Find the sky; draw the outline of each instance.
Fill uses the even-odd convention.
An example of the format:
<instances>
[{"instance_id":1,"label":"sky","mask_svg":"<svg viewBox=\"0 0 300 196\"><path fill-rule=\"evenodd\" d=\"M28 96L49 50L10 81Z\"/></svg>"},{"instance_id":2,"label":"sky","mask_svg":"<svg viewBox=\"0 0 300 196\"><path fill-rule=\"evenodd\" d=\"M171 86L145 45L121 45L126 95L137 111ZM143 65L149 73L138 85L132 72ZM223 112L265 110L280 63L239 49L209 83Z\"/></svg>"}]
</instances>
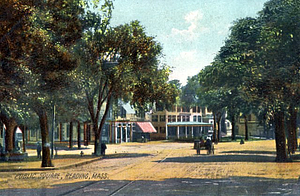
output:
<instances>
[{"instance_id":1,"label":"sky","mask_svg":"<svg viewBox=\"0 0 300 196\"><path fill-rule=\"evenodd\" d=\"M148 36L152 36L162 45L164 57L161 61L171 67L172 71L170 76L170 80L177 79L185 86L187 78L195 75L199 73L201 69L210 64L224 43L230 32L230 28L237 19L248 17L256 17L258 11L262 10L264 4L268 0L114 0L114 8L111 21L111 26L129 23L134 20L138 20L145 29Z\"/></svg>"}]
</instances>

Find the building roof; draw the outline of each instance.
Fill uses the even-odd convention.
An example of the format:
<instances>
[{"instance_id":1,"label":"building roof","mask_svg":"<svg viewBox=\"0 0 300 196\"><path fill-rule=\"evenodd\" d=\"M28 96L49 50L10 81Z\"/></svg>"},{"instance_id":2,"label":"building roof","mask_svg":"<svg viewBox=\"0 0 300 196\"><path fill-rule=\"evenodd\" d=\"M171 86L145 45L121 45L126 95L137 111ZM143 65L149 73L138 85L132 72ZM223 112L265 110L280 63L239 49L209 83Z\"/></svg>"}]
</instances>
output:
<instances>
[{"instance_id":1,"label":"building roof","mask_svg":"<svg viewBox=\"0 0 300 196\"><path fill-rule=\"evenodd\" d=\"M156 130L151 123L152 122L136 122L136 123L142 131L144 133L154 133L158 132Z\"/></svg>"},{"instance_id":2,"label":"building roof","mask_svg":"<svg viewBox=\"0 0 300 196\"><path fill-rule=\"evenodd\" d=\"M196 126L209 127L214 125L210 123L198 122L170 122L166 124L168 125L166 126Z\"/></svg>"},{"instance_id":3,"label":"building roof","mask_svg":"<svg viewBox=\"0 0 300 196\"><path fill-rule=\"evenodd\" d=\"M127 114L135 114L135 111L129 103L123 103L122 101L122 107L126 110Z\"/></svg>"}]
</instances>

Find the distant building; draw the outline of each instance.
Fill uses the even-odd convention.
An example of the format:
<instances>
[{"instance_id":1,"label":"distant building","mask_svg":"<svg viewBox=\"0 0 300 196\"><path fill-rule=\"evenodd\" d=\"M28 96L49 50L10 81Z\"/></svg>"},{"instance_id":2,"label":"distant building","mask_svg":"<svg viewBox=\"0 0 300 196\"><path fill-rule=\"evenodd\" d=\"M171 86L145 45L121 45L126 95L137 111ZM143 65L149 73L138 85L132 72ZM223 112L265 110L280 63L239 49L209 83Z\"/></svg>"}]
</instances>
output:
<instances>
[{"instance_id":1,"label":"distant building","mask_svg":"<svg viewBox=\"0 0 300 196\"><path fill-rule=\"evenodd\" d=\"M152 113L152 117L151 121L153 125L157 131L157 133L152 133L149 137L153 140L163 140L172 138L189 137L200 137L207 134L208 130L212 130L213 122L212 112L205 107L196 106L192 107L173 106L171 111L158 109Z\"/></svg>"},{"instance_id":2,"label":"distant building","mask_svg":"<svg viewBox=\"0 0 300 196\"><path fill-rule=\"evenodd\" d=\"M119 112L118 115L107 119L108 124L109 122L109 126L107 129L108 131L109 143L114 143L131 142L142 141L142 139L145 139L150 140L150 135L151 133L155 133L156 131L152 125L147 115L146 116L145 118L137 117L135 110L128 104L122 103L121 103L118 109ZM103 134L102 137L104 137Z\"/></svg>"}]
</instances>

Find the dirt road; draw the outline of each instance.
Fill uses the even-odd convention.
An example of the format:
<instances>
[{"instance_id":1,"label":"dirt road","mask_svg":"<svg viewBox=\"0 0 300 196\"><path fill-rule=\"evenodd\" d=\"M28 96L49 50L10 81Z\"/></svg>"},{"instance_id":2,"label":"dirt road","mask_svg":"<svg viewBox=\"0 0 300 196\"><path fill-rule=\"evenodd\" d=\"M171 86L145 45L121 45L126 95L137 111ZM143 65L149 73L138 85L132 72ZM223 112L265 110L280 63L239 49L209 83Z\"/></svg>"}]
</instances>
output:
<instances>
[{"instance_id":1,"label":"dirt road","mask_svg":"<svg viewBox=\"0 0 300 196\"><path fill-rule=\"evenodd\" d=\"M65 185L71 189L68 185L72 184L78 186L82 183L102 182L104 184L108 182L124 182L124 188L130 185L134 182L166 182L178 179L187 183L191 180L202 180L201 183L209 183L213 185L214 181L219 180L228 182L232 179L246 179L257 182L253 179L260 179L257 186L259 186L260 181L270 182L281 181L297 182L300 175L300 162L284 163L275 163L275 141L256 141L254 142L247 142L243 145L237 143L219 143L216 147L215 155L207 155L205 151L201 151L201 155L196 155L196 151L193 148L193 144L187 143L152 142L143 144L137 143L117 145L108 145L107 156L102 160L89 164L75 168L50 172L43 172L1 173L2 189L21 189L51 188Z\"/></svg>"}]
</instances>

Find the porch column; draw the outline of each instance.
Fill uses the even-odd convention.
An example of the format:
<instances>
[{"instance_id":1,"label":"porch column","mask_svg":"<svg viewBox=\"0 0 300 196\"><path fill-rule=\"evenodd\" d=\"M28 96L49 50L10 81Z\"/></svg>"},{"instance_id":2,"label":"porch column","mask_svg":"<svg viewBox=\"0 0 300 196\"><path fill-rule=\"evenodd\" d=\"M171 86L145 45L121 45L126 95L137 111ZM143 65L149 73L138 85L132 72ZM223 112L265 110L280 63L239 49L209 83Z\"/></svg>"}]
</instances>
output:
<instances>
[{"instance_id":1,"label":"porch column","mask_svg":"<svg viewBox=\"0 0 300 196\"><path fill-rule=\"evenodd\" d=\"M122 143L123 137L123 122L120 126L120 143Z\"/></svg>"},{"instance_id":2,"label":"porch column","mask_svg":"<svg viewBox=\"0 0 300 196\"><path fill-rule=\"evenodd\" d=\"M114 129L115 143L117 143L117 129L118 127L116 122L113 124L115 125Z\"/></svg>"},{"instance_id":3,"label":"porch column","mask_svg":"<svg viewBox=\"0 0 300 196\"><path fill-rule=\"evenodd\" d=\"M168 140L168 127L166 122L166 140Z\"/></svg>"},{"instance_id":4,"label":"porch column","mask_svg":"<svg viewBox=\"0 0 300 196\"><path fill-rule=\"evenodd\" d=\"M177 126L177 137L179 140L179 126Z\"/></svg>"},{"instance_id":5,"label":"porch column","mask_svg":"<svg viewBox=\"0 0 300 196\"><path fill-rule=\"evenodd\" d=\"M128 124L126 122L125 129L125 142L128 142L128 138L127 133L128 133L127 128Z\"/></svg>"},{"instance_id":6,"label":"porch column","mask_svg":"<svg viewBox=\"0 0 300 196\"><path fill-rule=\"evenodd\" d=\"M113 131L112 126L112 122L110 122L109 125L109 143L112 143L112 134L113 136L112 129Z\"/></svg>"},{"instance_id":7,"label":"porch column","mask_svg":"<svg viewBox=\"0 0 300 196\"><path fill-rule=\"evenodd\" d=\"M130 140L132 143L133 139L133 135L132 133L133 129L132 131L133 127L133 123L130 123Z\"/></svg>"},{"instance_id":8,"label":"porch column","mask_svg":"<svg viewBox=\"0 0 300 196\"><path fill-rule=\"evenodd\" d=\"M187 138L188 137L187 132L187 126L185 126L185 137Z\"/></svg>"},{"instance_id":9,"label":"porch column","mask_svg":"<svg viewBox=\"0 0 300 196\"><path fill-rule=\"evenodd\" d=\"M191 129L191 136L193 139L194 135L194 126L192 126Z\"/></svg>"}]
</instances>

